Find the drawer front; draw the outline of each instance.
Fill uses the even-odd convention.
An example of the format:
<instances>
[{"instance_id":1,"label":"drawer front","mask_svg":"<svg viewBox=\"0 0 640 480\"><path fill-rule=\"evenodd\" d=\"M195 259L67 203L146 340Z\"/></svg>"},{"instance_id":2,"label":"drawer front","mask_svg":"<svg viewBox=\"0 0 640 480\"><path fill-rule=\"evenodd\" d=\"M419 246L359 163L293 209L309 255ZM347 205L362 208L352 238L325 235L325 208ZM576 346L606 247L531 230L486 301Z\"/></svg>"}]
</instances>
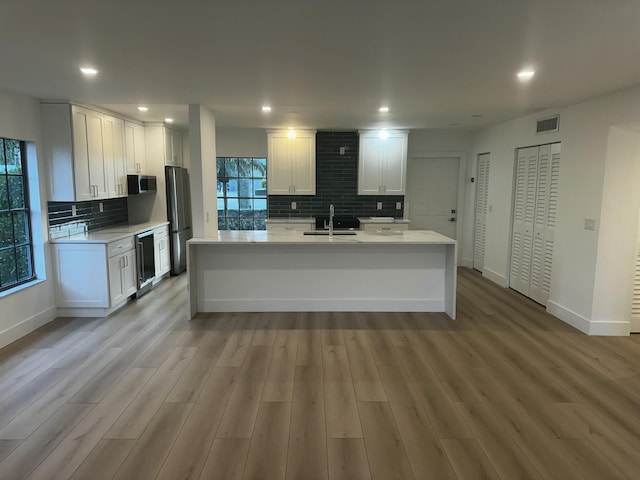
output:
<instances>
[{"instance_id":1,"label":"drawer front","mask_svg":"<svg viewBox=\"0 0 640 480\"><path fill-rule=\"evenodd\" d=\"M308 231L315 230L315 224L299 223L292 223L290 224L283 223L279 224L267 225L267 231Z\"/></svg>"},{"instance_id":2,"label":"drawer front","mask_svg":"<svg viewBox=\"0 0 640 480\"><path fill-rule=\"evenodd\" d=\"M364 231L370 232L383 231L391 231L408 230L409 225L405 223L383 223L372 223L364 224Z\"/></svg>"},{"instance_id":3,"label":"drawer front","mask_svg":"<svg viewBox=\"0 0 640 480\"><path fill-rule=\"evenodd\" d=\"M107 257L109 258L115 255L120 254L129 250L133 249L135 246L134 236L130 236L114 242L109 243L107 246Z\"/></svg>"},{"instance_id":4,"label":"drawer front","mask_svg":"<svg viewBox=\"0 0 640 480\"><path fill-rule=\"evenodd\" d=\"M168 237L169 233L169 229L168 225L163 225L165 226L158 227L154 229L154 239L159 239L163 238Z\"/></svg>"}]
</instances>

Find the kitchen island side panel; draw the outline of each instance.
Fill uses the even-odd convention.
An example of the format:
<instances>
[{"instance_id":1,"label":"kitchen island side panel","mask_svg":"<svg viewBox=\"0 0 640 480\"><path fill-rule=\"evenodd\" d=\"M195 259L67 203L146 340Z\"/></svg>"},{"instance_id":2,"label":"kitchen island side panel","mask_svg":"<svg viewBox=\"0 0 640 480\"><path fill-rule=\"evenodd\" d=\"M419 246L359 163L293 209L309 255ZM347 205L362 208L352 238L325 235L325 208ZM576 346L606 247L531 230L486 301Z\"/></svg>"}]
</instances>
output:
<instances>
[{"instance_id":1,"label":"kitchen island side panel","mask_svg":"<svg viewBox=\"0 0 640 480\"><path fill-rule=\"evenodd\" d=\"M456 267L450 262L455 256L455 244L357 244L337 242L306 244L230 243L190 244L191 316L197 312L248 311L445 311L454 319L455 305L455 285L452 295L452 277L455 284L455 272L446 271Z\"/></svg>"}]
</instances>

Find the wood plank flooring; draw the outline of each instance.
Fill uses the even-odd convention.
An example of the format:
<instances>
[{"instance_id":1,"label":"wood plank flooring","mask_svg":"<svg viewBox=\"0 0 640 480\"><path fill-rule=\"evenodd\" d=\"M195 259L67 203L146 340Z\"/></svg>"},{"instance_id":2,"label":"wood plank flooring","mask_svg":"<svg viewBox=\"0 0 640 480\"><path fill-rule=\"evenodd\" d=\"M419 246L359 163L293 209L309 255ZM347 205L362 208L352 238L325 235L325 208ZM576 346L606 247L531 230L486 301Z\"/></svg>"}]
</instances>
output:
<instances>
[{"instance_id":1,"label":"wood plank flooring","mask_svg":"<svg viewBox=\"0 0 640 480\"><path fill-rule=\"evenodd\" d=\"M41 479L105 480L256 479L278 480L401 479L465 480L470 479L637 479L640 471L640 337L588 337L544 312L543 308L511 290L500 288L470 269L459 269L458 318L455 322L442 314L406 313L240 313L202 314L190 322L186 316L186 276L167 279L148 294L106 319L60 318L0 351L0 480Z\"/></svg>"}]
</instances>

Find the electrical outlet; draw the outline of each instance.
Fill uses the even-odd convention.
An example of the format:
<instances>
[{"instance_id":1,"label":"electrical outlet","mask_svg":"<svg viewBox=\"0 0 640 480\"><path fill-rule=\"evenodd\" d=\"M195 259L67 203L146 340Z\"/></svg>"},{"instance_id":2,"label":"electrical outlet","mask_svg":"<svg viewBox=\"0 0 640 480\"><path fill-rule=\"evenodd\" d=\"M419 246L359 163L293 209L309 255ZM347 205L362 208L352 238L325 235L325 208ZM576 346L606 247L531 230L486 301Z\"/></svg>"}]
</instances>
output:
<instances>
[{"instance_id":1,"label":"electrical outlet","mask_svg":"<svg viewBox=\"0 0 640 480\"><path fill-rule=\"evenodd\" d=\"M382 210L382 202L377 202L377 210Z\"/></svg>"},{"instance_id":2,"label":"electrical outlet","mask_svg":"<svg viewBox=\"0 0 640 480\"><path fill-rule=\"evenodd\" d=\"M102 213L104 212L104 207L103 202L99 202L99 212Z\"/></svg>"},{"instance_id":3,"label":"electrical outlet","mask_svg":"<svg viewBox=\"0 0 640 480\"><path fill-rule=\"evenodd\" d=\"M294 210L298 207L297 206L296 202L291 202L291 209Z\"/></svg>"},{"instance_id":4,"label":"electrical outlet","mask_svg":"<svg viewBox=\"0 0 640 480\"><path fill-rule=\"evenodd\" d=\"M401 210L402 208L402 203L400 202L396 202L396 208L397 210Z\"/></svg>"},{"instance_id":5,"label":"electrical outlet","mask_svg":"<svg viewBox=\"0 0 640 480\"><path fill-rule=\"evenodd\" d=\"M76 205L72 205L71 211L72 217L78 216L77 215L77 209Z\"/></svg>"},{"instance_id":6,"label":"electrical outlet","mask_svg":"<svg viewBox=\"0 0 640 480\"><path fill-rule=\"evenodd\" d=\"M596 222L595 219L591 219L585 218L584 223L584 229L586 230L595 231L596 226Z\"/></svg>"}]
</instances>

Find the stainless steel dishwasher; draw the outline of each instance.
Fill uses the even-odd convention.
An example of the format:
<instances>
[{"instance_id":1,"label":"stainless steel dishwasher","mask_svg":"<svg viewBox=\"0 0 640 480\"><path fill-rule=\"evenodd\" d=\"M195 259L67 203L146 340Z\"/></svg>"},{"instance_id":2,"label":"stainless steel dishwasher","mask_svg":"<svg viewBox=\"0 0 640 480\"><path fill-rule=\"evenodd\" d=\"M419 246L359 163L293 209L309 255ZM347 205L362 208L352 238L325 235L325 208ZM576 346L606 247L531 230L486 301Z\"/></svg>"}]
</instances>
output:
<instances>
[{"instance_id":1,"label":"stainless steel dishwasher","mask_svg":"<svg viewBox=\"0 0 640 480\"><path fill-rule=\"evenodd\" d=\"M135 297L140 297L152 288L155 277L154 239L154 235L153 230L148 230L135 236L136 246L137 271L138 275L138 289Z\"/></svg>"}]
</instances>

